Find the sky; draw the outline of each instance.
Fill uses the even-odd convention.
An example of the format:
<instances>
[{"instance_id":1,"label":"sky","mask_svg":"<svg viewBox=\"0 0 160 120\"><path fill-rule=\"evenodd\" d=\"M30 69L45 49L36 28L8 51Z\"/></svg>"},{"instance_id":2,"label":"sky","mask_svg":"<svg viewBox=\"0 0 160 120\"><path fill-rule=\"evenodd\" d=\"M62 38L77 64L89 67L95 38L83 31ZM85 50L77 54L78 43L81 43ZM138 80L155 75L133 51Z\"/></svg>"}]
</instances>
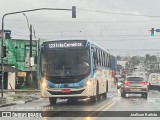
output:
<instances>
[{"instance_id":1,"label":"sky","mask_svg":"<svg viewBox=\"0 0 160 120\"><path fill-rule=\"evenodd\" d=\"M160 0L0 0L0 18L7 13L26 10L32 9L43 8L51 8L70 9L75 5L77 9L76 13L77 17L72 19L72 12L70 11L45 10L29 12L25 13L27 17L28 21L34 28L36 38L33 39L41 39L46 41L51 40L74 39L88 39L98 44L104 48L109 49L112 54L121 55L131 55L129 56L138 55L143 55L147 53L159 55L158 49L160 49L160 32L155 32L155 36L151 38L150 28L160 29L160 9L159 11ZM12 39L29 39L29 31L27 22L26 18L22 13L11 15L5 16L4 23L4 28L12 31Z\"/></svg>"}]
</instances>

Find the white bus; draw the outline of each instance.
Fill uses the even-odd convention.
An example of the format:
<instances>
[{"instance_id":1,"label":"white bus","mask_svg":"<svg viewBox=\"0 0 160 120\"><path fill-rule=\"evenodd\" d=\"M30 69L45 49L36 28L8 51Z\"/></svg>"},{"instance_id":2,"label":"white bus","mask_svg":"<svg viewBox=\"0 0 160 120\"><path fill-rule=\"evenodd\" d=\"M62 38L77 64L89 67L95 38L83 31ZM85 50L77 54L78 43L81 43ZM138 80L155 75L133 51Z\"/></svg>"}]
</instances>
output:
<instances>
[{"instance_id":1,"label":"white bus","mask_svg":"<svg viewBox=\"0 0 160 120\"><path fill-rule=\"evenodd\" d=\"M102 94L106 99L107 95L107 91L111 89L114 85L114 80L112 77L112 72L110 68L110 55L106 50L91 42L87 40L61 40L59 41L48 41L43 43L40 48L40 53L39 70L40 80L41 96L47 98L49 98L50 104L56 104L57 98L64 99L74 100L77 99L90 98L90 102L96 103L99 99Z\"/></svg>"}]
</instances>

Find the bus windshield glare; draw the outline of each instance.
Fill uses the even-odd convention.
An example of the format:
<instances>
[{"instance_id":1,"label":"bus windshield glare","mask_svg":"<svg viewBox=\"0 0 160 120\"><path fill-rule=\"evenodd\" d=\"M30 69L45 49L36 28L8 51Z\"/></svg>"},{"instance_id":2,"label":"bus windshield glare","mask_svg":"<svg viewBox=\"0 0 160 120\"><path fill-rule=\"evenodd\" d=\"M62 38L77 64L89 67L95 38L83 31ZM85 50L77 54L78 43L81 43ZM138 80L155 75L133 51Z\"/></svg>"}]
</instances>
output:
<instances>
[{"instance_id":1,"label":"bus windshield glare","mask_svg":"<svg viewBox=\"0 0 160 120\"><path fill-rule=\"evenodd\" d=\"M76 50L56 51L50 51L48 52L44 50L44 51L41 56L42 57L41 59L42 75L49 76L57 76L66 77L71 76L84 75L89 73L90 69L89 55L89 51L88 50L84 50L80 49L82 50Z\"/></svg>"}]
</instances>

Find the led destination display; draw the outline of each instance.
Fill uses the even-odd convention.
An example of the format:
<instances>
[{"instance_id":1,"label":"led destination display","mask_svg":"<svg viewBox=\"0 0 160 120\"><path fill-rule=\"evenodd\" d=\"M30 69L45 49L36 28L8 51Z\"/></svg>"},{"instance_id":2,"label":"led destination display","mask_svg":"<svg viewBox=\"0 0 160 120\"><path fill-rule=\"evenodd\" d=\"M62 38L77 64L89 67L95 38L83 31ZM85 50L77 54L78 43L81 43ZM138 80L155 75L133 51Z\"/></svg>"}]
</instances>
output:
<instances>
[{"instance_id":1,"label":"led destination display","mask_svg":"<svg viewBox=\"0 0 160 120\"><path fill-rule=\"evenodd\" d=\"M72 48L77 47L75 48L80 47L84 47L86 45L86 41L54 41L52 42L48 42L44 43L44 47L48 49L61 48Z\"/></svg>"}]
</instances>

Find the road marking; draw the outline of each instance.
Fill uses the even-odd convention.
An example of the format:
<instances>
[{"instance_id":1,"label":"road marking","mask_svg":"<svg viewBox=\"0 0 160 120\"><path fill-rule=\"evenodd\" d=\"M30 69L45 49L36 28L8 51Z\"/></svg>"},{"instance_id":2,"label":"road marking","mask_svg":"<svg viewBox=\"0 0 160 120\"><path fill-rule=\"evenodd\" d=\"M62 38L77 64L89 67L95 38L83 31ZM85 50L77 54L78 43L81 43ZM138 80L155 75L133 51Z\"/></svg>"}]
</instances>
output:
<instances>
[{"instance_id":1,"label":"road marking","mask_svg":"<svg viewBox=\"0 0 160 120\"><path fill-rule=\"evenodd\" d=\"M115 97L112 99L118 101L122 99L121 97Z\"/></svg>"},{"instance_id":2,"label":"road marking","mask_svg":"<svg viewBox=\"0 0 160 120\"><path fill-rule=\"evenodd\" d=\"M102 106L98 109L95 111L101 111L105 108L107 107L107 109L110 105L111 103L111 106L114 102L115 105L116 101L113 100L108 103Z\"/></svg>"},{"instance_id":3,"label":"road marking","mask_svg":"<svg viewBox=\"0 0 160 120\"><path fill-rule=\"evenodd\" d=\"M110 103L109 106L108 106L102 111L106 111L109 110L112 106L116 104L116 101L112 101L111 105ZM94 120L99 119L98 117L94 117Z\"/></svg>"},{"instance_id":4,"label":"road marking","mask_svg":"<svg viewBox=\"0 0 160 120\"><path fill-rule=\"evenodd\" d=\"M113 100L108 103L102 106L98 109L95 111L106 111L112 107L112 106L117 102ZM88 117L89 116L90 116L94 113L90 113L88 116L83 118L82 120L93 120L93 118L95 119L94 120L98 118L99 117Z\"/></svg>"},{"instance_id":5,"label":"road marking","mask_svg":"<svg viewBox=\"0 0 160 120\"><path fill-rule=\"evenodd\" d=\"M116 104L116 101L113 101L110 105L105 108L104 111L105 111L109 110L112 106Z\"/></svg>"}]
</instances>

